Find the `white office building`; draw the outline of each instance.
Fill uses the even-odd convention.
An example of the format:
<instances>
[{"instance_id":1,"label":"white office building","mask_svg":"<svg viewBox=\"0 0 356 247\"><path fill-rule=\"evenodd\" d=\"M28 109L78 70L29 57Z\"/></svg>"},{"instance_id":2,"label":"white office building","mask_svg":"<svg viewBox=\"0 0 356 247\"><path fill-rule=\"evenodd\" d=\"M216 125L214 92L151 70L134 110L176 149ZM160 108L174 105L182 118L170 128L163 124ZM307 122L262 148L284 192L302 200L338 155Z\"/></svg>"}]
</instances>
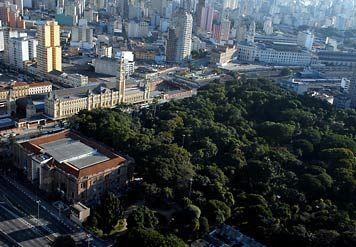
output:
<instances>
[{"instance_id":1,"label":"white office building","mask_svg":"<svg viewBox=\"0 0 356 247\"><path fill-rule=\"evenodd\" d=\"M29 53L29 42L27 38L11 38L9 41L9 65L15 67L15 68L23 70L25 67L25 62L30 60Z\"/></svg>"}]
</instances>

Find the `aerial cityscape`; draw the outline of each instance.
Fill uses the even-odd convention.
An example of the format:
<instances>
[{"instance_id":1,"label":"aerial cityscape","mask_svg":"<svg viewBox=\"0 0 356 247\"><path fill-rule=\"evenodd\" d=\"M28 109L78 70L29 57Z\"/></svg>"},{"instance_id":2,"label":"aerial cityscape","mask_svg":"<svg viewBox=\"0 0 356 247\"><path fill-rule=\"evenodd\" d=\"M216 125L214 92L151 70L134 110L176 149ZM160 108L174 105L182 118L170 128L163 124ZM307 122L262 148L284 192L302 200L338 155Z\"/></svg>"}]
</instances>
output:
<instances>
[{"instance_id":1,"label":"aerial cityscape","mask_svg":"<svg viewBox=\"0 0 356 247\"><path fill-rule=\"evenodd\" d=\"M119 247L123 246L156 247L268 247L356 247L356 0L0 0L0 247Z\"/></svg>"}]
</instances>

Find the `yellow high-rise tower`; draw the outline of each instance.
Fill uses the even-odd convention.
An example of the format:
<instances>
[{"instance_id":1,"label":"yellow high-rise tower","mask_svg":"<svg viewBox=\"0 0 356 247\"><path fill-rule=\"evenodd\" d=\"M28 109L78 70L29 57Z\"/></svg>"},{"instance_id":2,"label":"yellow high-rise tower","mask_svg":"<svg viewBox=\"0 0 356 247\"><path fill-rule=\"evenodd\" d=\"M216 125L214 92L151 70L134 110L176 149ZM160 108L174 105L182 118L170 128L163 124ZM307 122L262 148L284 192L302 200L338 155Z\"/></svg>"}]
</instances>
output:
<instances>
[{"instance_id":1,"label":"yellow high-rise tower","mask_svg":"<svg viewBox=\"0 0 356 247\"><path fill-rule=\"evenodd\" d=\"M54 70L62 71L62 52L60 44L60 27L57 22L53 21L47 21L38 26L37 33L38 44L37 53L37 70L39 75L43 76L50 72Z\"/></svg>"}]
</instances>

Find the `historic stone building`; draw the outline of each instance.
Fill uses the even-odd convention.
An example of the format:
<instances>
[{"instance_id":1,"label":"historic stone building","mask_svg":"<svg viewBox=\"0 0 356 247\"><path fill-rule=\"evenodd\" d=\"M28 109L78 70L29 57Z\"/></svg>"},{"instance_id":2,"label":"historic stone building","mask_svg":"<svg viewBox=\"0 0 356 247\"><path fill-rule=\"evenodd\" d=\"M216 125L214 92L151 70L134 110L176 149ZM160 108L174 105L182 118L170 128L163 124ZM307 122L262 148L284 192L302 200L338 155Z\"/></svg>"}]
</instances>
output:
<instances>
[{"instance_id":1,"label":"historic stone building","mask_svg":"<svg viewBox=\"0 0 356 247\"><path fill-rule=\"evenodd\" d=\"M138 87L130 88L126 88L126 80L124 68L124 62L122 58L118 65L118 75L115 83L108 83L91 86L93 85L82 87L69 89L59 90L52 93L45 102L45 114L52 119L62 119L70 117L84 109L91 110L99 108L112 108L116 107L120 104L134 104L147 102L150 100L149 93L149 87L145 86L142 88Z\"/></svg>"}]
</instances>

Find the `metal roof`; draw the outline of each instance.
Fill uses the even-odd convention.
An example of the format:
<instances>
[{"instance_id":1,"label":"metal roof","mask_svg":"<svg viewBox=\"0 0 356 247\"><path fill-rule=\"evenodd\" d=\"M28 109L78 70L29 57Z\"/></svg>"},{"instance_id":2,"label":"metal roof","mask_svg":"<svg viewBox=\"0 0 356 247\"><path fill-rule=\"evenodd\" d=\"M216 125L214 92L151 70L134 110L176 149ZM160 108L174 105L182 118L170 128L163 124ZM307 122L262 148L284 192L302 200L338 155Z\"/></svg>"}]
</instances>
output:
<instances>
[{"instance_id":1,"label":"metal roof","mask_svg":"<svg viewBox=\"0 0 356 247\"><path fill-rule=\"evenodd\" d=\"M43 151L53 157L57 162L61 163L66 162L72 165L78 169L80 169L99 163L109 160L108 157L100 153L96 150L78 140L76 140L69 138L66 138L55 141L46 143L40 145L43 149Z\"/></svg>"}]
</instances>

